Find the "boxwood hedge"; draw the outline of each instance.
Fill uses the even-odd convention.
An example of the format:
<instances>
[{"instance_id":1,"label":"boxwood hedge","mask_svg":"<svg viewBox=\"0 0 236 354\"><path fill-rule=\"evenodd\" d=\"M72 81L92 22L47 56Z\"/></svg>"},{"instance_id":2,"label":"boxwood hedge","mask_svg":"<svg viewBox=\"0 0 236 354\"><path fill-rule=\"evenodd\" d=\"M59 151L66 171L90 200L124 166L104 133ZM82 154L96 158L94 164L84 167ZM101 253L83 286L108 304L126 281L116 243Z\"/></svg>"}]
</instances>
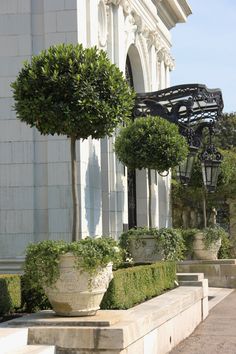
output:
<instances>
[{"instance_id":1,"label":"boxwood hedge","mask_svg":"<svg viewBox=\"0 0 236 354\"><path fill-rule=\"evenodd\" d=\"M167 289L171 289L175 286L176 272L175 262L159 262L149 265L144 265L132 267L124 269L120 269L114 272L113 273L114 277L110 284L108 289L103 299L101 306L102 309L127 309L132 307L137 304L149 299L162 293Z\"/></svg>"},{"instance_id":2,"label":"boxwood hedge","mask_svg":"<svg viewBox=\"0 0 236 354\"><path fill-rule=\"evenodd\" d=\"M7 274L3 274L1 275L0 276L0 314L7 314L13 312L17 307L18 309L21 305L21 285L20 276L18 275Z\"/></svg>"}]
</instances>

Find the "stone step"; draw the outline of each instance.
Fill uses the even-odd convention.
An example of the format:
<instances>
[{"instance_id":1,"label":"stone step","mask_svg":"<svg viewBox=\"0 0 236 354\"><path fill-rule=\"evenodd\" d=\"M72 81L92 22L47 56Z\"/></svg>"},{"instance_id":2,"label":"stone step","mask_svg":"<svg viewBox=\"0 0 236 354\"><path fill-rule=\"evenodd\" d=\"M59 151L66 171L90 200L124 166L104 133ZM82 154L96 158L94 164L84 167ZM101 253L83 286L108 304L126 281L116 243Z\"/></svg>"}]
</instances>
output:
<instances>
[{"instance_id":1,"label":"stone step","mask_svg":"<svg viewBox=\"0 0 236 354\"><path fill-rule=\"evenodd\" d=\"M202 273L177 273L177 278L178 282L185 281L183 282L188 281L199 281L204 279L204 274Z\"/></svg>"},{"instance_id":2,"label":"stone step","mask_svg":"<svg viewBox=\"0 0 236 354\"><path fill-rule=\"evenodd\" d=\"M39 345L27 345L20 347L17 349L12 350L4 352L4 354L55 354L56 352L55 346Z\"/></svg>"},{"instance_id":3,"label":"stone step","mask_svg":"<svg viewBox=\"0 0 236 354\"><path fill-rule=\"evenodd\" d=\"M202 282L200 281L179 281L178 284L179 282L179 286L202 286Z\"/></svg>"},{"instance_id":4,"label":"stone step","mask_svg":"<svg viewBox=\"0 0 236 354\"><path fill-rule=\"evenodd\" d=\"M37 345L27 345L28 333L28 328L20 328L0 327L0 354L55 354L55 346Z\"/></svg>"},{"instance_id":5,"label":"stone step","mask_svg":"<svg viewBox=\"0 0 236 354\"><path fill-rule=\"evenodd\" d=\"M22 328L20 329L16 328L12 328L2 327L4 328L0 328L0 349L1 354L10 353L14 354L13 353L20 347L27 345L28 329L26 328Z\"/></svg>"}]
</instances>

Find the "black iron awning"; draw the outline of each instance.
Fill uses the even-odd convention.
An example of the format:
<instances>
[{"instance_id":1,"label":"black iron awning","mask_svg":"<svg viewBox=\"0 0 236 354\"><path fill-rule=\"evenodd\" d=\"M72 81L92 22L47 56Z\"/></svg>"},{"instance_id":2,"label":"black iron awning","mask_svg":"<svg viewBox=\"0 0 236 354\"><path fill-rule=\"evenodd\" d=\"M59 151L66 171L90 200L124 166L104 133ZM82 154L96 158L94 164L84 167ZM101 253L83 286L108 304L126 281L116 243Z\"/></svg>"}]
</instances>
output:
<instances>
[{"instance_id":1,"label":"black iron awning","mask_svg":"<svg viewBox=\"0 0 236 354\"><path fill-rule=\"evenodd\" d=\"M161 116L169 121L178 125L180 133L184 136L188 142L190 151L186 161L179 165L179 171L177 174L181 182L186 186L189 182L194 159L198 150L202 145L203 132L206 128L209 135L203 151L199 155L202 166L204 184L207 190L211 192L215 190L220 169L220 164L222 160L222 154L215 148L211 138L214 131L214 126L217 120L221 117L224 105L221 90L219 89L208 89L205 85L197 84L187 84L185 85L173 86L166 89L147 93L138 93L136 97L136 102L133 114L134 118L139 117L144 117L148 115L155 116Z\"/></svg>"},{"instance_id":2,"label":"black iron awning","mask_svg":"<svg viewBox=\"0 0 236 354\"><path fill-rule=\"evenodd\" d=\"M182 85L174 86L165 89L153 92L141 93L137 93L136 103L134 111L134 117L139 117L149 115L153 116L157 115L167 119L172 122L181 125L195 126L201 123L213 123L221 116L224 105L221 90L219 89L208 89L205 85L199 84L186 84Z\"/></svg>"}]
</instances>

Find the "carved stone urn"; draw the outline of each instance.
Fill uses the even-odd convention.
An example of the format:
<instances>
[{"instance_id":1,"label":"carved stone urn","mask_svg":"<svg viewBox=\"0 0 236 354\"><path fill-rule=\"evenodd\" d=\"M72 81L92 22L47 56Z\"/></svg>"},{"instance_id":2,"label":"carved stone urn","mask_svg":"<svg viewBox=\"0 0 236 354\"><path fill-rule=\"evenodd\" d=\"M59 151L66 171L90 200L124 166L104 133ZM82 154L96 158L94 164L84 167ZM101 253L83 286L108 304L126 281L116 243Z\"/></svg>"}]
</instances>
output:
<instances>
[{"instance_id":1,"label":"carved stone urn","mask_svg":"<svg viewBox=\"0 0 236 354\"><path fill-rule=\"evenodd\" d=\"M153 235L143 235L136 239L135 238L130 240L130 246L129 250L135 263L151 263L159 261L164 259L164 254L160 251L156 252L156 241Z\"/></svg>"},{"instance_id":2,"label":"carved stone urn","mask_svg":"<svg viewBox=\"0 0 236 354\"><path fill-rule=\"evenodd\" d=\"M201 232L199 232L195 234L193 244L193 258L196 260L217 260L217 255L221 245L221 238L217 239L219 240L214 240L207 248L204 241L204 234Z\"/></svg>"},{"instance_id":3,"label":"carved stone urn","mask_svg":"<svg viewBox=\"0 0 236 354\"><path fill-rule=\"evenodd\" d=\"M98 310L99 310L102 299L108 287L109 283L113 277L112 272L112 263L110 263L104 268L100 268L96 273L92 275L77 267L75 267L75 256L71 253L67 253L60 256L59 265L60 277L51 287L44 287L44 290L56 314L60 316L88 316L95 315Z\"/></svg>"}]
</instances>

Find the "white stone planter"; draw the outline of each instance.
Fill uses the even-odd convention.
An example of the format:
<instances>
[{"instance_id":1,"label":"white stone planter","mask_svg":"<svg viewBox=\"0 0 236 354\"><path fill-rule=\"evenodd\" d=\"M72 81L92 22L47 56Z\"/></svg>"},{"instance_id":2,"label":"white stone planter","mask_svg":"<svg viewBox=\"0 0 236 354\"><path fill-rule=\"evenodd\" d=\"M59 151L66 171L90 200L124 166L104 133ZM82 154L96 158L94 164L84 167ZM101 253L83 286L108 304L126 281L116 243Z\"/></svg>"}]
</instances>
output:
<instances>
[{"instance_id":1,"label":"white stone planter","mask_svg":"<svg viewBox=\"0 0 236 354\"><path fill-rule=\"evenodd\" d=\"M112 272L112 263L109 263L106 268L101 268L95 275L91 276L86 272L80 269L74 267L75 259L74 254L68 253L60 257L59 265L60 275L59 279L50 287L44 288L46 294L56 314L62 316L88 316L95 315L100 306L103 296L107 289L110 281L113 277Z\"/></svg>"},{"instance_id":2,"label":"white stone planter","mask_svg":"<svg viewBox=\"0 0 236 354\"><path fill-rule=\"evenodd\" d=\"M156 242L155 238L151 235L142 235L144 236L139 236L138 239L131 239L130 241L130 245L129 250L135 263L150 263L162 260L164 256L161 252L157 252L156 249Z\"/></svg>"},{"instance_id":3,"label":"white stone planter","mask_svg":"<svg viewBox=\"0 0 236 354\"><path fill-rule=\"evenodd\" d=\"M221 239L219 239L215 241L208 247L210 248L206 248L204 241L204 237L203 233L200 232L195 234L193 245L193 251L194 255L193 256L195 260L217 260L217 255L221 245Z\"/></svg>"}]
</instances>

